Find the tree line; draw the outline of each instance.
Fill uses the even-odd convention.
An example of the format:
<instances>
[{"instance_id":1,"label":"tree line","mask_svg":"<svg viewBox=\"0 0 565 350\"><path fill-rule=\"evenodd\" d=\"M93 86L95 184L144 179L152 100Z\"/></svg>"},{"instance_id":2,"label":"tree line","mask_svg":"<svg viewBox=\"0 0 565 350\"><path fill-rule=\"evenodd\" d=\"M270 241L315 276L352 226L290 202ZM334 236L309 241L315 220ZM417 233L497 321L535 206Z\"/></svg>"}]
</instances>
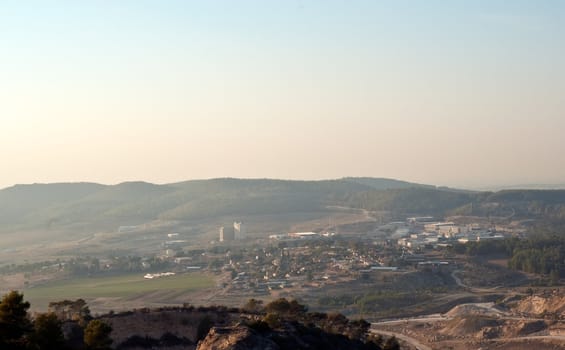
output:
<instances>
[{"instance_id":1,"label":"tree line","mask_svg":"<svg viewBox=\"0 0 565 350\"><path fill-rule=\"evenodd\" d=\"M220 324L237 322L248 327L258 334L269 337L283 348L318 348L324 344L333 349L343 348L377 350L395 350L400 348L395 337L385 339L369 334L370 324L363 320L349 320L343 314L309 312L307 307L295 300L280 298L263 305L262 300L250 299L243 308L233 308L231 316L227 314L228 309L220 306L207 307L204 311L225 314L214 320L208 313L198 322L196 341L203 340L221 318ZM17 291L11 291L0 299L0 350L110 350L113 342L111 337L112 327L106 322L92 317L86 302L82 299L53 302L49 304L49 312L29 314L30 303L24 300L24 295ZM180 338L170 333L165 333L159 340L134 334L116 348L137 347L151 347L165 345L195 344L184 337ZM182 309L191 311L195 308L184 305ZM309 346L299 347L305 341Z\"/></svg>"},{"instance_id":2,"label":"tree line","mask_svg":"<svg viewBox=\"0 0 565 350\"><path fill-rule=\"evenodd\" d=\"M30 303L24 300L23 294L16 291L11 291L2 297L0 304L0 349L7 350L50 350L54 349L69 350L79 349L94 350L108 350L113 342L109 335L112 331L111 326L101 321L92 318L84 300L80 299L73 301L65 301L49 304L55 311L36 314L32 317L29 313ZM62 315L76 321L79 328L77 333L82 334L82 341L74 342L64 337Z\"/></svg>"},{"instance_id":3,"label":"tree line","mask_svg":"<svg viewBox=\"0 0 565 350\"><path fill-rule=\"evenodd\" d=\"M557 234L541 234L522 239L514 238L502 240L482 241L456 245L452 248L458 253L462 253L471 256L503 255L509 258L508 267L512 269L532 273L548 275L553 282L557 282L560 278L565 277L565 237Z\"/></svg>"}]
</instances>

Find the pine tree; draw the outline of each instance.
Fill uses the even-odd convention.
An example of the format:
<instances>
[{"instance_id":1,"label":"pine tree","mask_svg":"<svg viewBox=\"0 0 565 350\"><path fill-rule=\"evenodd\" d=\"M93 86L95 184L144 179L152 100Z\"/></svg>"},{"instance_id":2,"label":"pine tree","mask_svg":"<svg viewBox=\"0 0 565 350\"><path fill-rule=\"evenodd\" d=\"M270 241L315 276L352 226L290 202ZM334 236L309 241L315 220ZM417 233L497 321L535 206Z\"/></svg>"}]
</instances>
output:
<instances>
[{"instance_id":1,"label":"pine tree","mask_svg":"<svg viewBox=\"0 0 565 350\"><path fill-rule=\"evenodd\" d=\"M25 302L24 299L23 294L16 291L12 291L4 296L0 302L0 349L21 349L25 348L27 341L26 336L32 331L32 326L28 316L28 310L30 306L29 302Z\"/></svg>"},{"instance_id":2,"label":"pine tree","mask_svg":"<svg viewBox=\"0 0 565 350\"><path fill-rule=\"evenodd\" d=\"M61 327L62 323L53 312L40 314L34 319L34 332L30 338L32 343L39 349L63 349L65 345L65 341Z\"/></svg>"},{"instance_id":3,"label":"pine tree","mask_svg":"<svg viewBox=\"0 0 565 350\"><path fill-rule=\"evenodd\" d=\"M110 333L112 332L112 327L106 323L102 321L98 320L93 320L89 322L84 331L84 342L88 349L93 350L105 350L109 349L113 341L110 337Z\"/></svg>"}]
</instances>

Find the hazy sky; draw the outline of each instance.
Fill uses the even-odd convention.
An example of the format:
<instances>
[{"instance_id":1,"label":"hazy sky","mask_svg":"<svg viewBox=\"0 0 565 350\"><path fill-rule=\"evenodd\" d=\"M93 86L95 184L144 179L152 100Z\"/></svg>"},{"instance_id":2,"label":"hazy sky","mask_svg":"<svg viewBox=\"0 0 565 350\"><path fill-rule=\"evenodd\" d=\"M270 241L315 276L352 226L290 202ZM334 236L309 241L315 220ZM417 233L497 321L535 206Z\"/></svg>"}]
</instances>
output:
<instances>
[{"instance_id":1,"label":"hazy sky","mask_svg":"<svg viewBox=\"0 0 565 350\"><path fill-rule=\"evenodd\" d=\"M161 183L197 178L224 177L257 177L311 179L357 176L389 177L441 185L474 186L510 183L565 183L565 1L419 1L237 0L213 1L1 1L0 11L0 189L17 183L80 181L114 183L136 179Z\"/></svg>"}]
</instances>

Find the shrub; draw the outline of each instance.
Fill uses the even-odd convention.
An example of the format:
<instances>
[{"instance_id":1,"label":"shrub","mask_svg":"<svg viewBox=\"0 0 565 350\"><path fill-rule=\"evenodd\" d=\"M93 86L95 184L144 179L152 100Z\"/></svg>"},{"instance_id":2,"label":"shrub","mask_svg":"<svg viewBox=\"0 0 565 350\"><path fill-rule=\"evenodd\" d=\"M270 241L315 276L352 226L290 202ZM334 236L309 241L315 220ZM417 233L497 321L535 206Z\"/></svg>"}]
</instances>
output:
<instances>
[{"instance_id":1,"label":"shrub","mask_svg":"<svg viewBox=\"0 0 565 350\"><path fill-rule=\"evenodd\" d=\"M264 322L271 328L277 328L281 326L281 320L280 316L275 313L269 313L263 318L263 322Z\"/></svg>"}]
</instances>

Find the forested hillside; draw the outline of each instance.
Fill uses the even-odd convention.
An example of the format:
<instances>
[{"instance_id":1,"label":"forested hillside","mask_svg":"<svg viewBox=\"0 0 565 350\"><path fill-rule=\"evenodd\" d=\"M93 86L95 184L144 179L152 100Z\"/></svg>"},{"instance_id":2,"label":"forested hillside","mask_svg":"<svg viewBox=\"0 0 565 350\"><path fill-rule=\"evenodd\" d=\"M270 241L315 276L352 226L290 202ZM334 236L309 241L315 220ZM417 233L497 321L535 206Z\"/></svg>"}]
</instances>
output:
<instances>
[{"instance_id":1,"label":"forested hillside","mask_svg":"<svg viewBox=\"0 0 565 350\"><path fill-rule=\"evenodd\" d=\"M296 181L261 179L225 179L197 180L161 185L139 182L128 182L112 186L89 183L70 183L19 185L0 190L0 230L12 230L75 226L97 229L114 228L118 225L130 225L159 220L174 220L178 221L203 220L225 216L268 215L275 214L321 212L327 211L329 206L342 206L377 211L389 212L391 217L400 218L409 215L430 215L441 217L448 215L469 215L543 219L555 221L565 220L565 190L513 190L497 192L473 192L416 184L397 180L370 178L348 178L337 180L309 181Z\"/></svg>"}]
</instances>

